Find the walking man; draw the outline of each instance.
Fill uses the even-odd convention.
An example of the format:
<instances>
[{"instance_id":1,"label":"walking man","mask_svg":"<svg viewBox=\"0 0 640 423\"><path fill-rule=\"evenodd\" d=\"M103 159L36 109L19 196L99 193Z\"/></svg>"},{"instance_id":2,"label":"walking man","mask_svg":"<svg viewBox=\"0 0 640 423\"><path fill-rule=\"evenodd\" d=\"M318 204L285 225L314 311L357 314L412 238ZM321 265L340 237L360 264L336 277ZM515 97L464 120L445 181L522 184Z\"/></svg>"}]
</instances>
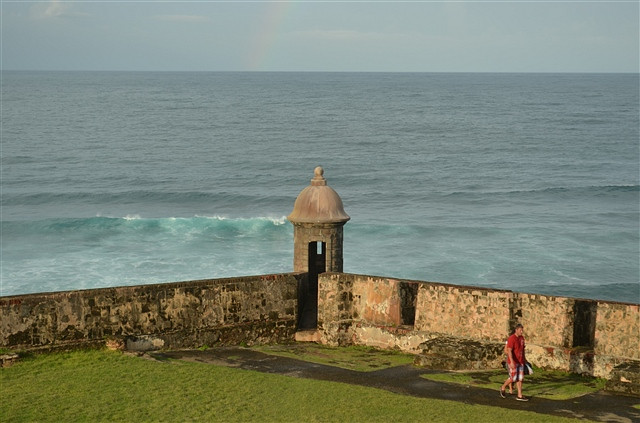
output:
<instances>
[{"instance_id":1,"label":"walking man","mask_svg":"<svg viewBox=\"0 0 640 423\"><path fill-rule=\"evenodd\" d=\"M500 389L500 394L502 398L505 398L505 389L510 383L515 382L517 389L517 400L522 401L528 401L528 399L522 395L522 383L526 364L525 353L525 340L523 334L523 324L517 324L514 333L508 338L506 347L507 353L507 362L509 370L509 376Z\"/></svg>"}]
</instances>

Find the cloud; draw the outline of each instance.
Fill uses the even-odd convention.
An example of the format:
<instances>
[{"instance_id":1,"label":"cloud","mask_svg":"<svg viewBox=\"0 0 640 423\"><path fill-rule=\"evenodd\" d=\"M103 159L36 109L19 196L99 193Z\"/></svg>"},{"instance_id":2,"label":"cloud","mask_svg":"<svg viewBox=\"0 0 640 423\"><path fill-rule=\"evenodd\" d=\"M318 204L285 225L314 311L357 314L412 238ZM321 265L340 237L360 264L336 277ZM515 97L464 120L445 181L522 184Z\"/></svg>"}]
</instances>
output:
<instances>
[{"instance_id":1,"label":"cloud","mask_svg":"<svg viewBox=\"0 0 640 423\"><path fill-rule=\"evenodd\" d=\"M190 23L205 22L209 22L210 20L208 17L196 15L157 15L152 17L154 20L170 22L183 22Z\"/></svg>"},{"instance_id":2,"label":"cloud","mask_svg":"<svg viewBox=\"0 0 640 423\"><path fill-rule=\"evenodd\" d=\"M73 10L73 3L62 2L58 0L52 0L48 3L37 3L30 8L30 16L35 19L45 19L68 18L88 17L89 14Z\"/></svg>"}]
</instances>

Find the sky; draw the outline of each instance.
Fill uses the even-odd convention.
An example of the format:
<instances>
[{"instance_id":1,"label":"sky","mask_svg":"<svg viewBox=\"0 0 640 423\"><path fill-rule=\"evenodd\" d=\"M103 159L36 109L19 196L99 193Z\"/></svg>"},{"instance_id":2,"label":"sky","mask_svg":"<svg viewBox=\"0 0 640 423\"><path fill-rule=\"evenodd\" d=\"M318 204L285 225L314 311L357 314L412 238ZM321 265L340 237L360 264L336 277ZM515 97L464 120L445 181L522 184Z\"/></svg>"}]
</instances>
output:
<instances>
[{"instance_id":1,"label":"sky","mask_svg":"<svg viewBox=\"0 0 640 423\"><path fill-rule=\"evenodd\" d=\"M39 1L21 0L0 0L2 47L0 69L5 70L121 70L144 71L346 71L403 72L639 72L640 13L638 0L616 1L401 1L308 1L104 0Z\"/></svg>"}]
</instances>

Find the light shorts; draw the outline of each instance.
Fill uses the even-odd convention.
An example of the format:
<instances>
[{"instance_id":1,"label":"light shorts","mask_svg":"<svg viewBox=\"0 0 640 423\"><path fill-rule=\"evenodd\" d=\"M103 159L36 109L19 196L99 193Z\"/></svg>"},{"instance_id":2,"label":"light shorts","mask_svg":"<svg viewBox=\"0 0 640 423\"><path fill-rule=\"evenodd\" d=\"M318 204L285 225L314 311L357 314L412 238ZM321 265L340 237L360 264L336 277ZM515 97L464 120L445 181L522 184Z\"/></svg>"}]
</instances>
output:
<instances>
[{"instance_id":1,"label":"light shorts","mask_svg":"<svg viewBox=\"0 0 640 423\"><path fill-rule=\"evenodd\" d=\"M522 381L524 377L524 366L520 364L518 364L513 368L509 367L509 376L512 382Z\"/></svg>"}]
</instances>

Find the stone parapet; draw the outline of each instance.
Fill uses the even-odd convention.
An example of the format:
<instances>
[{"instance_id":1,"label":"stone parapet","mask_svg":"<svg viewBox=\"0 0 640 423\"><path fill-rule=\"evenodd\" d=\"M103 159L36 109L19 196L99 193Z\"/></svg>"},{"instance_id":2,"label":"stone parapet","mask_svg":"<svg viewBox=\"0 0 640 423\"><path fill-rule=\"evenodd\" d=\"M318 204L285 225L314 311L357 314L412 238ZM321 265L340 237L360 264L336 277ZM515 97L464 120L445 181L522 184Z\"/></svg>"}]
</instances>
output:
<instances>
[{"instance_id":1,"label":"stone parapet","mask_svg":"<svg viewBox=\"0 0 640 423\"><path fill-rule=\"evenodd\" d=\"M513 297L511 292L471 287L422 282L419 286L416 308L415 326L418 331L441 333L456 336L464 336L473 339L481 339L491 341L503 341L507 338L512 317Z\"/></svg>"},{"instance_id":2,"label":"stone parapet","mask_svg":"<svg viewBox=\"0 0 640 423\"><path fill-rule=\"evenodd\" d=\"M419 281L410 281L377 276L336 273L326 273L319 276L318 328L323 342L335 345L353 344L402 350L411 353L420 353L421 344L434 348L441 343L437 339L461 339L465 345L472 345L476 342L493 347L503 345L516 322L524 324L527 343L527 359L537 366L606 378L611 378L615 368L638 359L640 352L639 305L550 296ZM497 357L477 361L471 368L497 362ZM444 355L431 352L429 360L439 362L436 358Z\"/></svg>"},{"instance_id":3,"label":"stone parapet","mask_svg":"<svg viewBox=\"0 0 640 423\"><path fill-rule=\"evenodd\" d=\"M358 319L361 313L359 305L361 303L360 299L354 296L354 287L355 275L344 274L340 273L323 273L318 280L318 327L325 326L333 322L338 322L346 320Z\"/></svg>"},{"instance_id":4,"label":"stone parapet","mask_svg":"<svg viewBox=\"0 0 640 423\"><path fill-rule=\"evenodd\" d=\"M101 341L152 336L156 345L164 347L193 347L215 343L266 342L293 338L297 320L297 282L305 274L278 274L233 278L76 291L0 297L0 347L31 349L86 345Z\"/></svg>"},{"instance_id":5,"label":"stone parapet","mask_svg":"<svg viewBox=\"0 0 640 423\"><path fill-rule=\"evenodd\" d=\"M640 360L640 305L610 302L598 301L595 322L595 326L594 341L595 339L594 352L597 354L622 357L635 360Z\"/></svg>"},{"instance_id":6,"label":"stone parapet","mask_svg":"<svg viewBox=\"0 0 640 423\"><path fill-rule=\"evenodd\" d=\"M312 337L314 341L332 345L365 345L427 355L433 364L448 355L442 346L465 345L472 358L474 345L492 348L503 345L512 327L517 323L524 324L528 360L540 367L564 370L637 384L640 358L640 305L549 296L366 275L321 272L317 281L317 330ZM188 348L218 344L248 344L293 341L298 328L300 291L308 281L308 273L288 273L162 284L0 297L0 347L12 349L49 349L104 345L133 349ZM494 365L498 358L483 354L470 368Z\"/></svg>"}]
</instances>

